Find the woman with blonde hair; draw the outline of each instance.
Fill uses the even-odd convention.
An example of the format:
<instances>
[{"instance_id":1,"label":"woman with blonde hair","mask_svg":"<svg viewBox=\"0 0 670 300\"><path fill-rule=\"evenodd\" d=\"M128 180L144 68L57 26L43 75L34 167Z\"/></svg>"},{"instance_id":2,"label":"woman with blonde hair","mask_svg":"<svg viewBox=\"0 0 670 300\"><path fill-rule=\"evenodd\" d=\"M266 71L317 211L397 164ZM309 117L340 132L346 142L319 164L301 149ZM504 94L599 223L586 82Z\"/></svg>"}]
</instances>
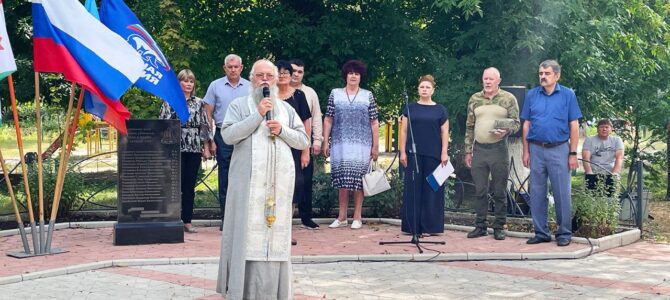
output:
<instances>
[{"instance_id":1,"label":"woman with blonde hair","mask_svg":"<svg viewBox=\"0 0 670 300\"><path fill-rule=\"evenodd\" d=\"M193 233L197 232L191 225L194 204L195 190L198 171L201 166L201 159L210 159L209 145L213 138L210 130L206 112L202 100L194 95L195 85L195 76L192 71L188 69L184 69L178 73L178 79L186 101L189 113L189 118L187 122L181 126L181 185L182 203L181 218L184 223L184 231L188 233ZM161 108L159 119L178 119L175 112L165 101Z\"/></svg>"}]
</instances>

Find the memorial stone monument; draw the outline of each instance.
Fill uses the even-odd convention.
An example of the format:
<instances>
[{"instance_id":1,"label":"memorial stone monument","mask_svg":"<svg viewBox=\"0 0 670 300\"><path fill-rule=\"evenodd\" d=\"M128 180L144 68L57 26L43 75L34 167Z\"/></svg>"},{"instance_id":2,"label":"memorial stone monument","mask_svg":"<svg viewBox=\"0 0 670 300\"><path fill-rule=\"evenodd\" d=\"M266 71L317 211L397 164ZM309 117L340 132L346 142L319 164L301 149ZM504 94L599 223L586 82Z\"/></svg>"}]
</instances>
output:
<instances>
[{"instance_id":1,"label":"memorial stone monument","mask_svg":"<svg viewBox=\"0 0 670 300\"><path fill-rule=\"evenodd\" d=\"M128 130L128 136L119 135L118 148L118 221L114 228L114 245L129 245L163 243L184 243L183 223L180 218L181 208L180 167L180 125L178 120L130 120L126 122Z\"/></svg>"}]
</instances>

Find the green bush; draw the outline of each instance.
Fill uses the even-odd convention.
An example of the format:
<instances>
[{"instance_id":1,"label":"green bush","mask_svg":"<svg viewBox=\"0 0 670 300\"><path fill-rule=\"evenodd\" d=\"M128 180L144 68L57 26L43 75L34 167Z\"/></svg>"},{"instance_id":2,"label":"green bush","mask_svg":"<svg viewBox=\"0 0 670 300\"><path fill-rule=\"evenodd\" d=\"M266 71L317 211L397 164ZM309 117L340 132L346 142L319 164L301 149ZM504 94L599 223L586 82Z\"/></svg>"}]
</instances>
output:
<instances>
[{"instance_id":1,"label":"green bush","mask_svg":"<svg viewBox=\"0 0 670 300\"><path fill-rule=\"evenodd\" d=\"M67 217L71 211L81 205L83 200L81 196L85 193L84 177L81 173L68 167L63 186L57 218ZM50 217L55 188L58 165L53 159L48 159L43 162L43 197L45 209L45 220ZM28 179L30 190L31 200L36 220L38 217L38 173L37 162L28 165ZM23 180L19 185L15 191L18 197L25 204L26 198Z\"/></svg>"},{"instance_id":2,"label":"green bush","mask_svg":"<svg viewBox=\"0 0 670 300\"><path fill-rule=\"evenodd\" d=\"M162 102L162 100L135 87L133 87L127 91L121 100L122 102L131 114L131 119L157 119L159 115Z\"/></svg>"},{"instance_id":3,"label":"green bush","mask_svg":"<svg viewBox=\"0 0 670 300\"><path fill-rule=\"evenodd\" d=\"M46 132L59 132L64 122L65 110L57 105L51 105L47 103L42 103L40 111L42 120L41 122L42 130ZM35 134L36 122L36 112L34 102L17 103L17 112L22 132L22 135L30 135ZM8 106L3 108L2 113L2 122L12 128L14 127L12 107Z\"/></svg>"},{"instance_id":4,"label":"green bush","mask_svg":"<svg viewBox=\"0 0 670 300\"><path fill-rule=\"evenodd\" d=\"M617 195L619 195L618 182L614 183L614 191L610 194L613 196L608 196L608 192L604 184L601 180L594 190L588 190L583 186L572 189L572 201L573 217L575 221L573 225L576 235L586 237L597 238L614 233L618 225L621 208Z\"/></svg>"},{"instance_id":5,"label":"green bush","mask_svg":"<svg viewBox=\"0 0 670 300\"><path fill-rule=\"evenodd\" d=\"M397 169L392 169L387 173L387 177L391 186L390 190L384 192L371 197L365 197L363 205L367 208L363 212L365 217L399 217L403 188L403 183L400 177ZM324 172L325 159L319 156L314 162L314 172L312 189L313 191L313 206L316 210L316 216L321 217L333 217L333 210L337 208L338 202L338 190L332 187L330 174Z\"/></svg>"},{"instance_id":6,"label":"green bush","mask_svg":"<svg viewBox=\"0 0 670 300\"><path fill-rule=\"evenodd\" d=\"M392 169L387 174L391 188L392 189L364 199L364 204L370 208L369 213L370 213L369 217L376 217L399 218L400 214L402 196L403 192L403 182L397 169Z\"/></svg>"},{"instance_id":7,"label":"green bush","mask_svg":"<svg viewBox=\"0 0 670 300\"><path fill-rule=\"evenodd\" d=\"M321 217L331 217L332 210L338 202L338 193L337 189L333 188L331 184L331 179L330 175L323 172L315 172L313 178L313 186L312 184L313 192L313 206L316 210L316 216Z\"/></svg>"}]
</instances>

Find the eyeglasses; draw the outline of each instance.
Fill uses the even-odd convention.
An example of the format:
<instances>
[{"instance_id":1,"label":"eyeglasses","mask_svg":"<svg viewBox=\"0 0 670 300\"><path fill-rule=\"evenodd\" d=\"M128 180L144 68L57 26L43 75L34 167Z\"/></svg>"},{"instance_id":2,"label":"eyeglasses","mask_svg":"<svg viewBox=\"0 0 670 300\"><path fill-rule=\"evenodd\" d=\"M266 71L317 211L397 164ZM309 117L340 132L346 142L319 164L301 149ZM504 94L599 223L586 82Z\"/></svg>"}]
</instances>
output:
<instances>
[{"instance_id":1,"label":"eyeglasses","mask_svg":"<svg viewBox=\"0 0 670 300\"><path fill-rule=\"evenodd\" d=\"M291 76L291 73L287 71L288 72L281 72L279 73L279 77L290 76Z\"/></svg>"},{"instance_id":2,"label":"eyeglasses","mask_svg":"<svg viewBox=\"0 0 670 300\"><path fill-rule=\"evenodd\" d=\"M257 73L253 75L256 77L254 78L261 79L265 79L272 80L274 78L274 74L270 73Z\"/></svg>"}]
</instances>

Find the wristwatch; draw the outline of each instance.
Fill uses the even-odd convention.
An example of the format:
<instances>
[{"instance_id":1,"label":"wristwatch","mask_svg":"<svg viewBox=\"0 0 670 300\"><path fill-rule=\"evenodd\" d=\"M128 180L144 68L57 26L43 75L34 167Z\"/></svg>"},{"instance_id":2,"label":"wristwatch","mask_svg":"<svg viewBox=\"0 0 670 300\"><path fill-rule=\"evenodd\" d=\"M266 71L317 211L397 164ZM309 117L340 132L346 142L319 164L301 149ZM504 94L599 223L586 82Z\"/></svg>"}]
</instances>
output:
<instances>
[{"instance_id":1,"label":"wristwatch","mask_svg":"<svg viewBox=\"0 0 670 300\"><path fill-rule=\"evenodd\" d=\"M568 153L570 154L568 155L572 156L576 156L577 154L577 152L572 151Z\"/></svg>"}]
</instances>

